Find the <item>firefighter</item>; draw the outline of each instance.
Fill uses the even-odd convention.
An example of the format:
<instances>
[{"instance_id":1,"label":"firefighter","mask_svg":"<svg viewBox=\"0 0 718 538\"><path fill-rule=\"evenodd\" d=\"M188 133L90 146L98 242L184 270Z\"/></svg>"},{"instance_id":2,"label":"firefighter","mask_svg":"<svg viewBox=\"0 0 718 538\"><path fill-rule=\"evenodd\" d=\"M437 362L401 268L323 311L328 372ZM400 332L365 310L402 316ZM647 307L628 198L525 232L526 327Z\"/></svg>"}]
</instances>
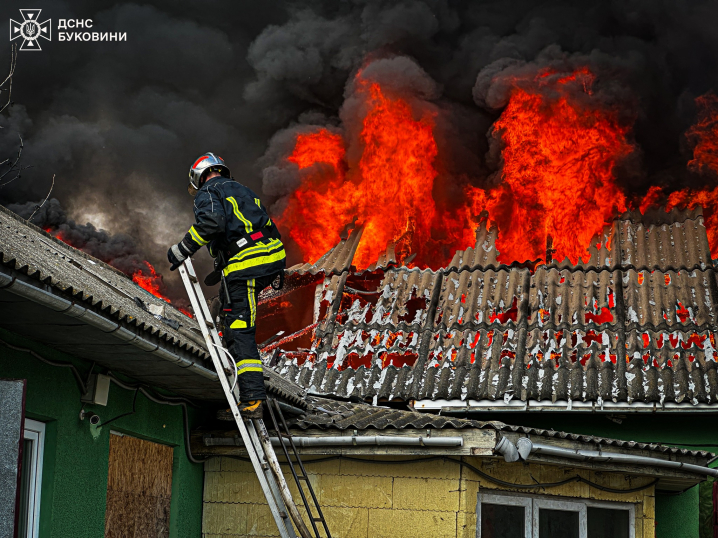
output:
<instances>
[{"instance_id":1,"label":"firefighter","mask_svg":"<svg viewBox=\"0 0 718 538\"><path fill-rule=\"evenodd\" d=\"M221 279L223 288L219 294L225 314L224 335L236 364L240 395L239 410L245 418L262 418L262 401L266 399L261 362L255 339L255 328L258 294L282 274L286 264L285 250L279 233L256 194L233 179L228 168L220 157L212 153L206 153L197 159L190 168L188 192L194 197L195 223L180 242L167 251L172 270L176 270L182 262L204 246L208 247L211 256L215 258L216 273Z\"/></svg>"}]
</instances>

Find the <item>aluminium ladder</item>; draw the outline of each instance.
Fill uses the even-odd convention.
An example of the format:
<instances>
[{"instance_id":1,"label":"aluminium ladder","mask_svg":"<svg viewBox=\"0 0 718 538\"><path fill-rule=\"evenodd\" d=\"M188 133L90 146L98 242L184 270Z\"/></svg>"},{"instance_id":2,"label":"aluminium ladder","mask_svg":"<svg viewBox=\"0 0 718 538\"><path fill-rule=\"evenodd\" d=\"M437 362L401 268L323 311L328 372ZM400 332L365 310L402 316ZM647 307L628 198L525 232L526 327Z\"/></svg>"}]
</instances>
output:
<instances>
[{"instance_id":1,"label":"aluminium ladder","mask_svg":"<svg viewBox=\"0 0 718 538\"><path fill-rule=\"evenodd\" d=\"M179 270L198 323L205 340L222 388L269 507L282 538L297 538L292 522L295 524L302 538L311 538L309 531L301 517L292 497L282 472L264 423L262 419L244 420L241 416L237 406L236 366L230 354L223 345L215 324L211 317L209 309L192 264L189 258L180 265ZM308 479L304 478L320 516L314 517L305 501L305 506L316 534L315 522L322 522L327 531L326 536L331 538ZM291 461L288 460L303 499L305 498L302 488ZM302 470L302 476L307 477L298 455L294 449L295 458ZM283 436L277 428L280 441L284 446ZM292 441L287 429L286 436ZM234 381L230 387L230 380Z\"/></svg>"}]
</instances>

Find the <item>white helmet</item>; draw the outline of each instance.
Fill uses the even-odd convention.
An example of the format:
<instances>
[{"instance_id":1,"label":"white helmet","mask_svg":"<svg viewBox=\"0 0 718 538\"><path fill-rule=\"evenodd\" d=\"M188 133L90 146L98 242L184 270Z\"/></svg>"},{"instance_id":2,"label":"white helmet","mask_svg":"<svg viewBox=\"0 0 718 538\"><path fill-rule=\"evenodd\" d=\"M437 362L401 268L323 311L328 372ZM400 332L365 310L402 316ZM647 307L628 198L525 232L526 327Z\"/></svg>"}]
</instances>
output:
<instances>
[{"instance_id":1,"label":"white helmet","mask_svg":"<svg viewBox=\"0 0 718 538\"><path fill-rule=\"evenodd\" d=\"M222 176L230 177L230 170L225 164L223 159L213 153L209 152L204 154L196 160L189 170L189 182L191 187L196 190L199 190L202 185L202 176L210 169L216 169Z\"/></svg>"}]
</instances>

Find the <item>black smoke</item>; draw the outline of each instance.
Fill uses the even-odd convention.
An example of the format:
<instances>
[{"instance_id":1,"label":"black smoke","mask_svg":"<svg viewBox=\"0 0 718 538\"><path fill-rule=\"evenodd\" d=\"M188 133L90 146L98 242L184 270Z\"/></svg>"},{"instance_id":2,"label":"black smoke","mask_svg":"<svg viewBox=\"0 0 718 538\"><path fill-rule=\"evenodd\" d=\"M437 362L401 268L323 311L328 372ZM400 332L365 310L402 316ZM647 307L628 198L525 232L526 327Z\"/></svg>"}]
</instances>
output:
<instances>
[{"instance_id":1,"label":"black smoke","mask_svg":"<svg viewBox=\"0 0 718 538\"><path fill-rule=\"evenodd\" d=\"M135 238L140 252L166 273L165 248L180 238L192 221L191 202L185 192L187 168L196 156L210 149L225 157L235 176L281 210L281 199L302 179L281 167L282 148L291 143L292 132L309 127L351 128L352 78L360 68L371 66L383 80L409 85L417 99L436 110L443 197L452 198L452 187L467 181L483 186L498 165L486 157L490 147L486 134L502 107L502 81L513 70L540 68L556 62L586 62L598 73L597 85L635 117L633 136L642 156L640 173L631 169L622 180L627 192L643 193L651 183L675 188L699 180L684 169L691 152L682 135L695 118L694 98L718 87L718 34L713 30L718 11L716 2L645 1L453 2L438 0L371 1L235 2L214 0L198 3L158 0L148 4L105 0L39 1L32 6L43 9L42 18L93 18L93 30L128 32L125 43L43 43L43 52L20 54L14 91L16 104L0 121L0 157L13 152L20 132L27 143L22 161L33 166L20 180L0 190L0 203L11 204L44 199L54 173L57 182L53 193L76 222L87 222ZM0 35L8 35L8 18L18 19L22 1L7 0L0 11Z\"/></svg>"},{"instance_id":2,"label":"black smoke","mask_svg":"<svg viewBox=\"0 0 718 538\"><path fill-rule=\"evenodd\" d=\"M141 275L145 277L152 277L153 284L157 285L159 292L163 295L172 297L174 305L187 309L189 302L182 291L174 280L168 287L161 276L152 275L154 268L148 265L146 253L135 237L125 233L110 233L105 230L96 228L92 223L78 223L70 217L57 199L51 198L41 205L31 202L20 204L8 204L7 208L66 243L73 246L110 265L129 276Z\"/></svg>"}]
</instances>

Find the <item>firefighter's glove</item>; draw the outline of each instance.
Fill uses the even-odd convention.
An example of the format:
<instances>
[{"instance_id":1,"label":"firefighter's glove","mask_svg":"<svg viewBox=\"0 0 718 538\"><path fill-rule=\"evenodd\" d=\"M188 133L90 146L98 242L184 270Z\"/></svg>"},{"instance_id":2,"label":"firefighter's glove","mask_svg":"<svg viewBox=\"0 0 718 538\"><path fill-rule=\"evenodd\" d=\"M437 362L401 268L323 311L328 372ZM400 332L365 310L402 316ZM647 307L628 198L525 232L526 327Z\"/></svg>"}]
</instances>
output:
<instances>
[{"instance_id":1,"label":"firefighter's glove","mask_svg":"<svg viewBox=\"0 0 718 538\"><path fill-rule=\"evenodd\" d=\"M167 255L169 261L171 265L170 269L173 271L177 269L183 262L187 258L192 255L192 250L187 246L183 240L179 243L171 247L168 251Z\"/></svg>"}]
</instances>

